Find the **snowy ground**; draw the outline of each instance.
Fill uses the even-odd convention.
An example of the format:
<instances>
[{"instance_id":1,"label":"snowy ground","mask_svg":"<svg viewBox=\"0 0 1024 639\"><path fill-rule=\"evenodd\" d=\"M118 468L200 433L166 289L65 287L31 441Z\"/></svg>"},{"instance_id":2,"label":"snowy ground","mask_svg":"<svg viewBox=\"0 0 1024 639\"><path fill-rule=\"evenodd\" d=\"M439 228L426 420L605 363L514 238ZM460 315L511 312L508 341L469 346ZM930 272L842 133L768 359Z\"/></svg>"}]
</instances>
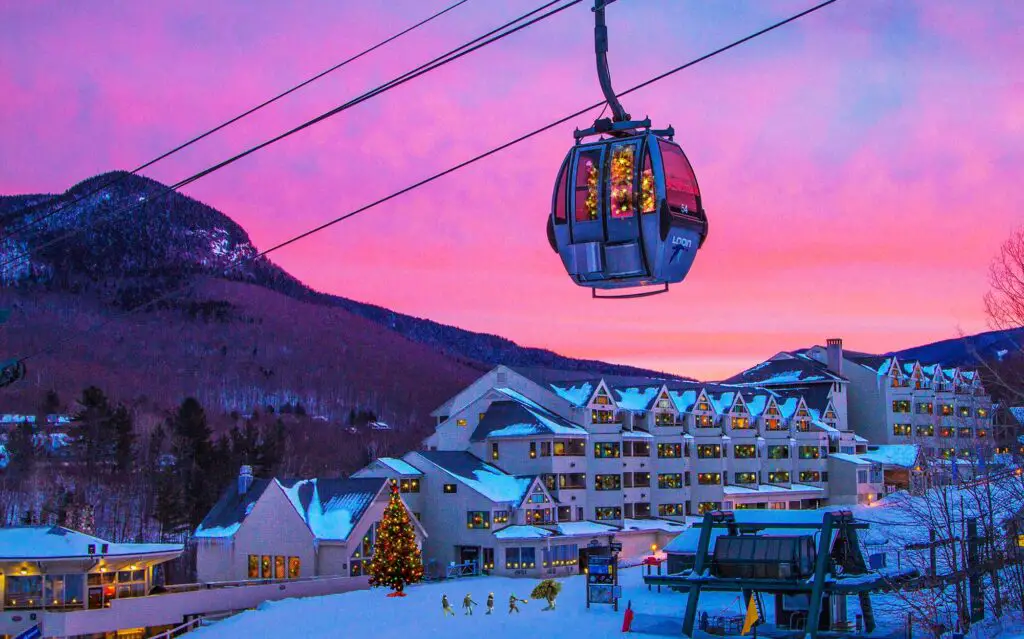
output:
<instances>
[{"instance_id":1,"label":"snowy ground","mask_svg":"<svg viewBox=\"0 0 1024 639\"><path fill-rule=\"evenodd\" d=\"M384 590L371 590L321 597L265 603L259 608L216 623L189 635L199 639L257 639L286 636L320 638L372 637L376 639L408 639L417 635L440 639L482 636L488 639L509 639L548 633L561 639L595 639L621 637L622 613L629 599L636 614L633 625L633 637L680 637L686 595L663 588L660 594L656 588L649 592L642 582L642 568L628 568L619 573L624 596L617 613L609 605L593 604L589 611L585 606L584 580L580 576L563 579L563 590L554 612L542 612L545 602L532 600L520 605L521 613L509 615L507 605L510 593L526 599L537 580L482 577L419 585L409 590L406 599L387 598ZM710 615L742 613L737 593L703 593L700 608ZM468 592L479 605L471 617L464 616L460 603ZM454 618L441 616L441 595L446 593L458 615ZM483 605L490 591L495 595L495 615L486 617ZM875 632L874 637L893 637L892 627ZM856 611L856 598L850 598L851 614ZM766 597L766 608L772 608L771 597Z\"/></svg>"}]
</instances>

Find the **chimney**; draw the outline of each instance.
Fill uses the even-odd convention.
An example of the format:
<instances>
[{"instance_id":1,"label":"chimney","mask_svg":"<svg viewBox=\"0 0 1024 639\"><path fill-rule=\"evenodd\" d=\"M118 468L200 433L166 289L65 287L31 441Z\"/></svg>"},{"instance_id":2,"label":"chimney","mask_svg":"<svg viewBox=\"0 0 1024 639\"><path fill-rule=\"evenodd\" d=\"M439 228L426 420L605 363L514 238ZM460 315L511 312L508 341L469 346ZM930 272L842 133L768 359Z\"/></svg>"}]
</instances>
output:
<instances>
[{"instance_id":1,"label":"chimney","mask_svg":"<svg viewBox=\"0 0 1024 639\"><path fill-rule=\"evenodd\" d=\"M827 350L827 368L834 373L842 376L843 348L843 342L841 338L830 338L826 340Z\"/></svg>"},{"instance_id":2,"label":"chimney","mask_svg":"<svg viewBox=\"0 0 1024 639\"><path fill-rule=\"evenodd\" d=\"M238 491L240 495L245 495L251 486L253 481L253 473L251 465L241 465L238 481Z\"/></svg>"}]
</instances>

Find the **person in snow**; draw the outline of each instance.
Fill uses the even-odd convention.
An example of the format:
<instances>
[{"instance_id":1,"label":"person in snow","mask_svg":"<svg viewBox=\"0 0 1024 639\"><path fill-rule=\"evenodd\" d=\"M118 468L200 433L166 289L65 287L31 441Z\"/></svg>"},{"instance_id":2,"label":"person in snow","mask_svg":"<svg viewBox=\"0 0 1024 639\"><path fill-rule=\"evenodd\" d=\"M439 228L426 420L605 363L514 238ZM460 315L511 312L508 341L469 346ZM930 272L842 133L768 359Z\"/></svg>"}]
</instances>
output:
<instances>
[{"instance_id":1,"label":"person in snow","mask_svg":"<svg viewBox=\"0 0 1024 639\"><path fill-rule=\"evenodd\" d=\"M450 605L449 601L446 594L442 594L442 599L443 615L447 616L449 614L455 616L454 612Z\"/></svg>"},{"instance_id":2,"label":"person in snow","mask_svg":"<svg viewBox=\"0 0 1024 639\"><path fill-rule=\"evenodd\" d=\"M478 605L473 599L472 601L471 594L467 594L464 599L463 606L465 611L465 615L473 615L473 606Z\"/></svg>"},{"instance_id":3,"label":"person in snow","mask_svg":"<svg viewBox=\"0 0 1024 639\"><path fill-rule=\"evenodd\" d=\"M520 602L525 604L528 601L524 599L519 599L512 593L509 600L509 615L513 612L519 613L520 611L517 605Z\"/></svg>"},{"instance_id":4,"label":"person in snow","mask_svg":"<svg viewBox=\"0 0 1024 639\"><path fill-rule=\"evenodd\" d=\"M492 591L488 596L486 602L487 612L484 614L489 615L493 614L494 603L494 594Z\"/></svg>"}]
</instances>

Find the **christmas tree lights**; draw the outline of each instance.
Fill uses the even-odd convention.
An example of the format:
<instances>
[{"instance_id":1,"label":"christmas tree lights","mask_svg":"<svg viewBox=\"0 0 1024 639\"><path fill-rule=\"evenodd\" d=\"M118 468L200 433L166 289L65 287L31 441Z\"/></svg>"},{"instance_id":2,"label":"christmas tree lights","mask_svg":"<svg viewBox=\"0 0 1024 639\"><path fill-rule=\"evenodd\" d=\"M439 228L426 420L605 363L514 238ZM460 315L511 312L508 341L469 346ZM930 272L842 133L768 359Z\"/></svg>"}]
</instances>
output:
<instances>
[{"instance_id":1,"label":"christmas tree lights","mask_svg":"<svg viewBox=\"0 0 1024 639\"><path fill-rule=\"evenodd\" d=\"M598 195L599 179L598 170L593 161L589 159L586 160L587 174L587 195L585 204L588 220L596 220L598 216Z\"/></svg>"},{"instance_id":2,"label":"christmas tree lights","mask_svg":"<svg viewBox=\"0 0 1024 639\"><path fill-rule=\"evenodd\" d=\"M621 146L613 147L610 174L611 217L616 218L628 217L634 215L633 197L634 147L631 143Z\"/></svg>"},{"instance_id":3,"label":"christmas tree lights","mask_svg":"<svg viewBox=\"0 0 1024 639\"><path fill-rule=\"evenodd\" d=\"M406 585L419 582L423 575L421 551L416 541L416 532L407 510L401 500L397 482L392 481L390 487L390 500L379 523L374 554L369 566L368 573L370 577L369 583L371 587L387 586L393 590L389 597L405 597L404 589Z\"/></svg>"},{"instance_id":4,"label":"christmas tree lights","mask_svg":"<svg viewBox=\"0 0 1024 639\"><path fill-rule=\"evenodd\" d=\"M652 169L648 166L645 166L641 179L641 211L647 213L655 211L656 205L655 181Z\"/></svg>"}]
</instances>

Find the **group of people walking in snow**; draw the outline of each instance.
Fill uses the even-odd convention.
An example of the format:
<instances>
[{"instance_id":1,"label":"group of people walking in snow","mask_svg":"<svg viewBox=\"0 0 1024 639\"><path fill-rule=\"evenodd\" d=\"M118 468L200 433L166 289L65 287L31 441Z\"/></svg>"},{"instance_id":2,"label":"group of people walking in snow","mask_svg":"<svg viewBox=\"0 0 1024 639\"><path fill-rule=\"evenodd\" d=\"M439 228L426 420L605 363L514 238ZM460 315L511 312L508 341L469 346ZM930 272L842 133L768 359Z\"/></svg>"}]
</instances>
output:
<instances>
[{"instance_id":1,"label":"group of people walking in snow","mask_svg":"<svg viewBox=\"0 0 1024 639\"><path fill-rule=\"evenodd\" d=\"M464 615L472 615L474 606L479 605L472 598L471 594L467 594L463 600ZM521 599L512 594L509 599L509 614L515 613L519 613L518 603L527 603L527 599ZM455 616L455 612L452 608L446 594L442 594L442 601L443 615L448 615ZM486 605L487 610L485 614L489 615L493 614L494 606L494 592L488 594Z\"/></svg>"}]
</instances>

